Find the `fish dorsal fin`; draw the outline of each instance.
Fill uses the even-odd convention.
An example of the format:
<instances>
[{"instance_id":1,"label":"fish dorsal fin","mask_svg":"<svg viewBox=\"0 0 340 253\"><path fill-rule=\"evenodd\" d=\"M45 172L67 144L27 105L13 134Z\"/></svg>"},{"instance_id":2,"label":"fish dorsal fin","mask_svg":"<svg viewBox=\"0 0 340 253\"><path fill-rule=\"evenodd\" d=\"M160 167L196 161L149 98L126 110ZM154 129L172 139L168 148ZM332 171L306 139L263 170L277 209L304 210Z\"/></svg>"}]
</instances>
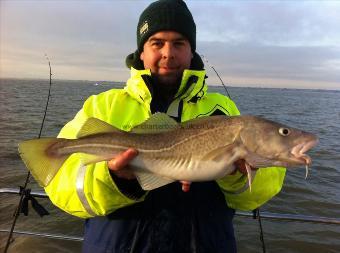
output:
<instances>
[{"instance_id":1,"label":"fish dorsal fin","mask_svg":"<svg viewBox=\"0 0 340 253\"><path fill-rule=\"evenodd\" d=\"M92 118L88 118L81 128L77 135L77 138L83 137L95 134L104 133L111 133L116 132L120 132L122 131L109 124L99 119L91 117Z\"/></svg>"},{"instance_id":2,"label":"fish dorsal fin","mask_svg":"<svg viewBox=\"0 0 340 253\"><path fill-rule=\"evenodd\" d=\"M225 115L214 115L212 116L208 116L195 118L181 123L181 126L184 128L189 128L193 127L194 128L198 126L198 127L203 128L204 126L208 126L212 124L217 121L224 120L229 117Z\"/></svg>"},{"instance_id":3,"label":"fish dorsal fin","mask_svg":"<svg viewBox=\"0 0 340 253\"><path fill-rule=\"evenodd\" d=\"M133 133L138 133L142 134L153 133L160 133L169 131L175 129L179 128L179 124L173 119L171 117L164 113L156 113L152 115L151 116L151 117L141 124L135 127L130 131Z\"/></svg>"}]
</instances>

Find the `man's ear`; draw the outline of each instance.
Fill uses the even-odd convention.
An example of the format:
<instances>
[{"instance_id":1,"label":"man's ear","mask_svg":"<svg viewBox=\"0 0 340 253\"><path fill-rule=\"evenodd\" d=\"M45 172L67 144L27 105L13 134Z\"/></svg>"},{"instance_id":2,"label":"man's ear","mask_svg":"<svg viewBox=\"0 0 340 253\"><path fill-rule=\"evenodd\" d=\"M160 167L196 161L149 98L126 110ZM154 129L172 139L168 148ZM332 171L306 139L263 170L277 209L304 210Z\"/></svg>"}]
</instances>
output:
<instances>
[{"instance_id":1,"label":"man's ear","mask_svg":"<svg viewBox=\"0 0 340 253\"><path fill-rule=\"evenodd\" d=\"M141 52L140 56L140 60L143 61L144 59L144 52L145 51Z\"/></svg>"}]
</instances>

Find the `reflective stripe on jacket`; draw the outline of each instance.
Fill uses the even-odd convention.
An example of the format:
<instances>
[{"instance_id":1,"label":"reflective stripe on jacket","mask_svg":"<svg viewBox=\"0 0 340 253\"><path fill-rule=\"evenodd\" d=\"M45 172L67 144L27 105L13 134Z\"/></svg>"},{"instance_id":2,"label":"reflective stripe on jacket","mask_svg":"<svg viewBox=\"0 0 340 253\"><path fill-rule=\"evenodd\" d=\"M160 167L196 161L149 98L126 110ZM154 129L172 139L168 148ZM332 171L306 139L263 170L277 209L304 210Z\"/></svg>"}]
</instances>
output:
<instances>
[{"instance_id":1,"label":"reflective stripe on jacket","mask_svg":"<svg viewBox=\"0 0 340 253\"><path fill-rule=\"evenodd\" d=\"M142 201L144 196L136 200L125 195L120 191L111 176L105 161L85 166L81 166L79 154L72 154L60 169L55 177L45 189L52 202L61 209L73 215L85 218L96 216L104 216L120 208ZM151 75L150 70L139 70L131 69L131 76L124 89L113 89L88 98L73 120L66 124L59 134L59 138L76 138L78 132L88 117L95 117L123 130L128 131L145 121L151 114L150 106L152 97L144 78ZM205 81L205 71L185 70L180 87L174 101L169 106L166 114L184 121L199 117L219 114L234 115L239 115L239 111L231 99L218 93L208 93ZM224 177L217 182L225 197L229 207L242 210L252 210L265 203L281 190L285 174L285 168L271 167L273 168L262 168L258 170L252 184L252 192L243 189L248 177L238 172Z\"/></svg>"}]
</instances>

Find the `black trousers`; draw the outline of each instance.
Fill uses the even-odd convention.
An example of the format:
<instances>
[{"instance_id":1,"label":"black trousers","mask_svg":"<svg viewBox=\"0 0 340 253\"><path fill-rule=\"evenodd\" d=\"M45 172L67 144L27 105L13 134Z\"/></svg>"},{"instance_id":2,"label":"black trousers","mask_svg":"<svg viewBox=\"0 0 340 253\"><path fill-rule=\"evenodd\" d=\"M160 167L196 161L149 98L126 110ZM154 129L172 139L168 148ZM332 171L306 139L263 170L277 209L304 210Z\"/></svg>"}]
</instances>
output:
<instances>
[{"instance_id":1,"label":"black trousers","mask_svg":"<svg viewBox=\"0 0 340 253\"><path fill-rule=\"evenodd\" d=\"M226 203L223 195L215 182L203 182L201 183L192 183L190 191L186 193L182 192L180 183L174 183L149 192L144 201L125 208L120 209L106 217L97 217L86 220L83 248L83 253L93 252L98 253L104 252L125 253L166 253L170 252L197 253L236 253L236 245L232 220L234 215L234 210L229 208Z\"/></svg>"}]
</instances>

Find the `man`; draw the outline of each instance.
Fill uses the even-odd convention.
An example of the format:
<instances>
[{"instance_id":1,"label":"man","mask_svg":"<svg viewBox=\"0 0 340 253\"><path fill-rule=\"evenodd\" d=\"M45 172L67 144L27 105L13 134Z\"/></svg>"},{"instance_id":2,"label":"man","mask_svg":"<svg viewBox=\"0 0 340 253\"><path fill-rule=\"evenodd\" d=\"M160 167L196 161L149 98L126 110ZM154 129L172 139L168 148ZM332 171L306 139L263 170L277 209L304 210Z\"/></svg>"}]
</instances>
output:
<instances>
[{"instance_id":1,"label":"man","mask_svg":"<svg viewBox=\"0 0 340 253\"><path fill-rule=\"evenodd\" d=\"M148 192L142 190L127 164L138 154L137 150L129 149L110 161L93 164L81 167L79 154L74 154L65 162L56 176L45 189L53 203L65 211L86 219L83 252L237 252L232 223L235 208L246 210L252 210L264 203L280 191L285 173L283 168L273 168L259 169L254 179L251 194L246 186L247 177L238 171L217 181L193 183L187 182L173 183ZM113 89L89 98L73 120L68 123L60 132L59 137L75 138L83 123L90 117L95 117L107 122L120 129L128 131L143 122L156 112L165 112L179 122L199 117L222 114L238 116L239 112L232 100L220 94L206 92L204 64L196 52L196 27L190 11L182 0L160 0L149 5L140 16L137 29L137 51L127 57L126 63L131 70L131 76L124 89ZM235 166L242 170L242 161L239 161L240 166Z\"/></svg>"}]
</instances>

